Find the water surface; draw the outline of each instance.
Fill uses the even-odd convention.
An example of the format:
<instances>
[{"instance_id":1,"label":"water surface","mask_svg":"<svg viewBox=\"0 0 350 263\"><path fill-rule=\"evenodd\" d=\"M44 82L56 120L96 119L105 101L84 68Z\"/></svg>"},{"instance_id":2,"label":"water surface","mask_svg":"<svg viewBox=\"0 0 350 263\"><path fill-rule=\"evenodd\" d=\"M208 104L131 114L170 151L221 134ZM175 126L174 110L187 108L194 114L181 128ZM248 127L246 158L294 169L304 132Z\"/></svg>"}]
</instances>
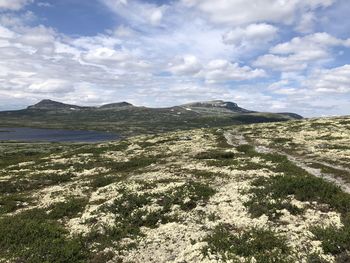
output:
<instances>
[{"instance_id":1,"label":"water surface","mask_svg":"<svg viewBox=\"0 0 350 263\"><path fill-rule=\"evenodd\" d=\"M47 142L99 142L115 140L121 139L117 134L106 132L93 131L77 130L49 129L23 128L16 128L0 127L0 141L14 141Z\"/></svg>"}]
</instances>

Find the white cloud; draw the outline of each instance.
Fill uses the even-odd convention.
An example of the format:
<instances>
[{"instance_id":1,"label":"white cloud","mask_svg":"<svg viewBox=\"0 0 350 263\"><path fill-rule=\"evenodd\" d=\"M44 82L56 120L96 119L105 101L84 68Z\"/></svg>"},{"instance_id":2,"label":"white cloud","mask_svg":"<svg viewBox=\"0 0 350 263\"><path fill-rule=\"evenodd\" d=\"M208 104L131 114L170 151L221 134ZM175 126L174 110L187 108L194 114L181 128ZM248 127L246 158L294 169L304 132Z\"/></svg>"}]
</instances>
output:
<instances>
[{"instance_id":1,"label":"white cloud","mask_svg":"<svg viewBox=\"0 0 350 263\"><path fill-rule=\"evenodd\" d=\"M338 46L350 47L350 39L339 39L334 37L327 33L316 33L302 37L294 37L291 41L276 45L270 49L270 53L259 57L257 59L253 64L258 67L267 68L278 71L298 71L306 69L310 64L317 63L321 63L332 58L331 49Z\"/></svg>"},{"instance_id":2,"label":"white cloud","mask_svg":"<svg viewBox=\"0 0 350 263\"><path fill-rule=\"evenodd\" d=\"M350 109L349 99L350 91L350 65L342 65L344 66L326 69L315 69L305 76L304 74L284 74L283 78L269 85L268 90L274 94L276 94L283 98L283 100L287 102L289 111L298 112L307 116L319 116L324 115L326 116L344 114L348 114Z\"/></svg>"},{"instance_id":3,"label":"white cloud","mask_svg":"<svg viewBox=\"0 0 350 263\"><path fill-rule=\"evenodd\" d=\"M163 17L163 10L162 12L161 8L157 8L153 10L148 14L149 18L148 18L152 25L156 25L160 24L161 21Z\"/></svg>"},{"instance_id":4,"label":"white cloud","mask_svg":"<svg viewBox=\"0 0 350 263\"><path fill-rule=\"evenodd\" d=\"M202 71L199 75L203 76L208 83L220 83L228 81L238 81L252 79L257 78L266 77L265 71L260 69L253 69L247 66L240 67L238 63L231 63L226 60L214 60L209 62L207 66Z\"/></svg>"},{"instance_id":5,"label":"white cloud","mask_svg":"<svg viewBox=\"0 0 350 263\"><path fill-rule=\"evenodd\" d=\"M226 60L222 59L211 60L205 63L201 62L197 57L191 55L187 55L187 56L176 58L174 62L169 64L169 71L174 74L180 76L190 76L199 80L203 80L207 83L211 84L216 83L224 83L228 81L239 81L252 79L257 78L266 77L265 71L260 69L253 69L248 66L241 66L237 63L232 63Z\"/></svg>"},{"instance_id":6,"label":"white cloud","mask_svg":"<svg viewBox=\"0 0 350 263\"><path fill-rule=\"evenodd\" d=\"M7 28L0 25L0 38L9 39L9 38L13 38L15 35L15 33Z\"/></svg>"},{"instance_id":7,"label":"white cloud","mask_svg":"<svg viewBox=\"0 0 350 263\"><path fill-rule=\"evenodd\" d=\"M213 22L237 25L260 22L279 22L287 24L291 24L294 20L298 12L313 10L320 7L327 7L333 4L335 0L281 0L277 1L275 0L262 0L258 1L254 0L218 0L214 1L210 0L181 0L187 6L194 7L208 15Z\"/></svg>"},{"instance_id":8,"label":"white cloud","mask_svg":"<svg viewBox=\"0 0 350 263\"><path fill-rule=\"evenodd\" d=\"M116 37L108 35L101 35L103 34L89 37L84 37L84 36L76 38L69 38L67 41L71 46L79 50L88 51L96 49L103 48L113 49L117 45L121 45L122 43L120 39Z\"/></svg>"},{"instance_id":9,"label":"white cloud","mask_svg":"<svg viewBox=\"0 0 350 263\"><path fill-rule=\"evenodd\" d=\"M345 65L340 67L329 69L320 69L313 72L309 78L302 83L302 85L316 92L321 93L350 93L350 65Z\"/></svg>"},{"instance_id":10,"label":"white cloud","mask_svg":"<svg viewBox=\"0 0 350 263\"><path fill-rule=\"evenodd\" d=\"M144 2L136 0L99 0L102 2L114 12L121 17L125 19L134 24L149 24L155 26L159 25L161 22L163 17L163 13L167 6L158 6L154 4Z\"/></svg>"},{"instance_id":11,"label":"white cloud","mask_svg":"<svg viewBox=\"0 0 350 263\"><path fill-rule=\"evenodd\" d=\"M45 80L38 80L38 82L35 82L29 85L28 90L28 91L38 93L65 93L74 91L74 89L70 83L68 81L59 79L49 79Z\"/></svg>"},{"instance_id":12,"label":"white cloud","mask_svg":"<svg viewBox=\"0 0 350 263\"><path fill-rule=\"evenodd\" d=\"M287 57L278 56L270 54L268 54L258 58L253 64L254 66L266 68L271 69L277 71L297 71L306 69L308 65L307 62L304 57L286 56ZM313 58L323 58L325 54L318 54L321 56L317 56Z\"/></svg>"},{"instance_id":13,"label":"white cloud","mask_svg":"<svg viewBox=\"0 0 350 263\"><path fill-rule=\"evenodd\" d=\"M39 27L17 27L12 30L5 27L0 28L3 34L0 38L0 47L2 37L8 44L0 48L0 85L6 96L21 98L27 96L33 98L52 97L64 97L70 94L77 99L82 97L75 92L83 85L89 94L104 94L112 89L116 92L129 86L130 81L139 82L148 75L149 67L148 63L131 54L126 50L115 49L107 47L103 47L104 43L116 43L109 38L98 36L94 39L75 40L59 35L52 29L41 26Z\"/></svg>"},{"instance_id":14,"label":"white cloud","mask_svg":"<svg viewBox=\"0 0 350 263\"><path fill-rule=\"evenodd\" d=\"M111 74L123 74L127 72L138 72L140 75L150 70L152 66L149 62L138 58L137 53L133 54L131 51L124 48L119 49L113 48L109 48L100 46L100 47L91 48L87 51L81 51L79 55L80 61L82 63L86 63L93 66L100 67Z\"/></svg>"},{"instance_id":15,"label":"white cloud","mask_svg":"<svg viewBox=\"0 0 350 263\"><path fill-rule=\"evenodd\" d=\"M43 26L37 26L39 27L28 28L30 27L25 27L20 30L20 35L16 38L16 42L21 43L21 44L32 48L33 52L41 52L44 54L52 54L54 51L54 45L56 36L56 32L53 29L47 28Z\"/></svg>"},{"instance_id":16,"label":"white cloud","mask_svg":"<svg viewBox=\"0 0 350 263\"><path fill-rule=\"evenodd\" d=\"M124 25L120 25L113 31L110 32L117 37L126 38L128 38L134 36L136 33L131 28Z\"/></svg>"},{"instance_id":17,"label":"white cloud","mask_svg":"<svg viewBox=\"0 0 350 263\"><path fill-rule=\"evenodd\" d=\"M132 59L131 58L131 55L126 52L121 51L103 47L98 48L90 50L85 54L83 56L84 60L88 62L98 63L111 62L117 62L117 63Z\"/></svg>"},{"instance_id":18,"label":"white cloud","mask_svg":"<svg viewBox=\"0 0 350 263\"><path fill-rule=\"evenodd\" d=\"M264 45L273 40L277 35L278 29L271 25L264 23L258 24L251 24L246 27L242 28L243 27L238 27L224 34L223 39L224 43L236 46L237 47L254 45L252 46L260 45Z\"/></svg>"},{"instance_id":19,"label":"white cloud","mask_svg":"<svg viewBox=\"0 0 350 263\"><path fill-rule=\"evenodd\" d=\"M169 71L177 75L192 75L197 73L201 70L202 66L197 57L196 57L192 55L185 55L187 56L179 57L175 58L174 62L169 63Z\"/></svg>"},{"instance_id":20,"label":"white cloud","mask_svg":"<svg viewBox=\"0 0 350 263\"><path fill-rule=\"evenodd\" d=\"M319 49L323 49L328 47L337 46L345 46L350 47L350 39L342 40L344 39L339 39L327 33L316 33L303 37L294 37L291 41L287 42L277 45L271 49L271 53L278 54L288 54L302 52L307 52L311 50Z\"/></svg>"},{"instance_id":21,"label":"white cloud","mask_svg":"<svg viewBox=\"0 0 350 263\"><path fill-rule=\"evenodd\" d=\"M38 1L37 6L42 7L53 7L53 5L47 2L39 2Z\"/></svg>"},{"instance_id":22,"label":"white cloud","mask_svg":"<svg viewBox=\"0 0 350 263\"><path fill-rule=\"evenodd\" d=\"M0 25L7 27L19 27L24 26L24 25L33 23L36 19L37 18L33 12L26 10L28 11L23 11L15 14L12 12L6 12L7 11L6 9L4 13L3 11L2 13L0 8Z\"/></svg>"},{"instance_id":23,"label":"white cloud","mask_svg":"<svg viewBox=\"0 0 350 263\"><path fill-rule=\"evenodd\" d=\"M307 12L302 15L300 20L297 25L296 24L295 30L301 33L312 33L314 30L315 24L317 20L317 18L314 12Z\"/></svg>"},{"instance_id":24,"label":"white cloud","mask_svg":"<svg viewBox=\"0 0 350 263\"><path fill-rule=\"evenodd\" d=\"M16 11L21 9L26 5L34 1L32 0L0 0L0 10L11 10Z\"/></svg>"}]
</instances>

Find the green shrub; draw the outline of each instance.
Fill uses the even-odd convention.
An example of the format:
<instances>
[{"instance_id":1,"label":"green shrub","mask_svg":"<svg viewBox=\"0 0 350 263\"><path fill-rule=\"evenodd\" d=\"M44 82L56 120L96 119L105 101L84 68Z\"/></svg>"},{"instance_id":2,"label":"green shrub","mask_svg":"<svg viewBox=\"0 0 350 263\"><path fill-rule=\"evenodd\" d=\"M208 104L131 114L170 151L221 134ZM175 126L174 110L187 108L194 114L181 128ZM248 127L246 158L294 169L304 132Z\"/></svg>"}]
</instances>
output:
<instances>
[{"instance_id":1,"label":"green shrub","mask_svg":"<svg viewBox=\"0 0 350 263\"><path fill-rule=\"evenodd\" d=\"M194 157L197 159L231 159L235 157L234 153L230 152L222 151L218 151L212 150L214 151L204 152L199 153Z\"/></svg>"},{"instance_id":2,"label":"green shrub","mask_svg":"<svg viewBox=\"0 0 350 263\"><path fill-rule=\"evenodd\" d=\"M322 247L325 253L335 255L339 255L345 252L346 251L350 251L350 229L349 225L346 225L345 228L336 228L335 226L325 227L315 227L311 228L312 233L314 234L316 239L322 241ZM350 259L350 256L347 258Z\"/></svg>"},{"instance_id":3,"label":"green shrub","mask_svg":"<svg viewBox=\"0 0 350 263\"><path fill-rule=\"evenodd\" d=\"M157 201L158 204L164 207L165 211L169 211L172 205L179 205L183 210L187 211L192 209L196 207L199 202L207 202L211 196L215 194L216 192L214 189L205 184L200 183L191 181L185 184L185 185L178 187L171 191L162 195L163 196L158 196ZM190 199L185 202L186 198Z\"/></svg>"},{"instance_id":4,"label":"green shrub","mask_svg":"<svg viewBox=\"0 0 350 263\"><path fill-rule=\"evenodd\" d=\"M350 195L345 193L338 187L331 183L324 181L323 179L312 176L298 176L284 175L269 178L267 179L257 179L252 183L257 187L253 187L250 191L253 195L250 201L246 202L245 204L253 215L257 217L263 214L270 215L276 214L276 210L285 209L289 210L293 215L303 211L292 205L288 204L288 197L293 194L297 200L304 201L317 202L327 204L332 208L342 213L350 212ZM271 204L270 199L275 200L275 203Z\"/></svg>"},{"instance_id":5,"label":"green shrub","mask_svg":"<svg viewBox=\"0 0 350 263\"><path fill-rule=\"evenodd\" d=\"M116 180L116 178L111 176L98 176L94 178L93 178L91 182L91 186L94 188L100 188L106 186L115 182Z\"/></svg>"},{"instance_id":6,"label":"green shrub","mask_svg":"<svg viewBox=\"0 0 350 263\"><path fill-rule=\"evenodd\" d=\"M258 153L255 151L254 146L247 144L242 144L244 145L240 145L236 147L236 150L247 155L251 157L258 156Z\"/></svg>"},{"instance_id":7,"label":"green shrub","mask_svg":"<svg viewBox=\"0 0 350 263\"><path fill-rule=\"evenodd\" d=\"M158 161L158 158L154 157L136 157L126 162L113 162L105 163L106 166L114 171L119 172L127 172L136 170L141 168L146 167Z\"/></svg>"},{"instance_id":8,"label":"green shrub","mask_svg":"<svg viewBox=\"0 0 350 263\"><path fill-rule=\"evenodd\" d=\"M303 211L288 203L289 196L293 196L299 201L317 202L321 204L327 204L329 208L342 214L344 227L338 230L334 227L322 228L312 228L311 230L314 234L316 239L321 241L324 251L335 255L343 260L338 262L346 262L350 260L350 254L346 251L350 251L350 220L348 215L350 214L350 194L344 192L337 186L320 178L311 175L290 161L284 156L273 154L265 154L260 156L275 163L276 165L275 171L282 173L282 175L268 178L259 178L253 181L250 191L252 198L245 203L253 217L258 217L265 214L272 218L278 218L280 215L277 210L286 209L293 214L301 213ZM273 204L270 200L274 200Z\"/></svg>"},{"instance_id":9,"label":"green shrub","mask_svg":"<svg viewBox=\"0 0 350 263\"><path fill-rule=\"evenodd\" d=\"M269 230L259 229L252 229L244 232L240 232L229 225L224 224L220 224L204 239L208 244L203 251L204 255L208 255L208 253L221 255L223 261L238 260L236 256L247 258L247 263L254 257L256 261L260 263L291 262L288 258L289 256L290 250L286 243L286 239L278 236L273 232Z\"/></svg>"},{"instance_id":10,"label":"green shrub","mask_svg":"<svg viewBox=\"0 0 350 263\"><path fill-rule=\"evenodd\" d=\"M194 177L198 178L211 179L217 177L224 176L220 173L207 171L208 170L191 170L190 172Z\"/></svg>"},{"instance_id":11,"label":"green shrub","mask_svg":"<svg viewBox=\"0 0 350 263\"><path fill-rule=\"evenodd\" d=\"M113 204L104 206L101 209L106 212L110 212L116 215L115 227L106 229L104 237L98 234L97 235L99 240L102 240L101 243L108 243L108 240L118 241L125 237L134 238L140 235L140 227L148 227L153 228L157 227L159 223L166 223L176 221L178 218L168 215L173 205L179 205L181 209L186 211L194 209L198 204L200 202L206 202L216 192L207 185L191 181L183 185L162 194L153 194L145 193L141 194L137 193L133 193L124 189L120 189L121 197L115 200ZM161 207L159 210L150 212L144 209L142 209L151 204L156 203ZM185 203L186 197L188 199Z\"/></svg>"},{"instance_id":12,"label":"green shrub","mask_svg":"<svg viewBox=\"0 0 350 263\"><path fill-rule=\"evenodd\" d=\"M40 189L48 186L55 185L71 181L75 176L69 173L62 174L52 173L53 174L37 175L31 176L30 178L18 179L13 179L10 181L0 181L0 194L7 194L22 193L26 191L30 191Z\"/></svg>"},{"instance_id":13,"label":"green shrub","mask_svg":"<svg viewBox=\"0 0 350 263\"><path fill-rule=\"evenodd\" d=\"M86 198L71 198L67 200L67 201L54 204L50 207L49 208L50 212L49 213L49 217L53 219L61 219L66 217L69 218L73 218L77 216L80 212L84 211L86 205L88 201Z\"/></svg>"},{"instance_id":14,"label":"green shrub","mask_svg":"<svg viewBox=\"0 0 350 263\"><path fill-rule=\"evenodd\" d=\"M89 254L83 241L79 237L69 238L67 231L56 222L48 219L46 214L43 210L35 209L18 214L14 216L6 217L0 219L0 253L1 257L9 259L16 259L17 262L39 263L46 262L86 262Z\"/></svg>"},{"instance_id":15,"label":"green shrub","mask_svg":"<svg viewBox=\"0 0 350 263\"><path fill-rule=\"evenodd\" d=\"M2 197L0 197L0 214L4 214L14 212L19 209L25 207L25 205L24 204L29 202L32 200L28 197L23 195L15 194L11 194L13 195L5 195Z\"/></svg>"},{"instance_id":16,"label":"green shrub","mask_svg":"<svg viewBox=\"0 0 350 263\"><path fill-rule=\"evenodd\" d=\"M273 138L272 140L274 144L284 144L292 141L292 139L290 138Z\"/></svg>"}]
</instances>

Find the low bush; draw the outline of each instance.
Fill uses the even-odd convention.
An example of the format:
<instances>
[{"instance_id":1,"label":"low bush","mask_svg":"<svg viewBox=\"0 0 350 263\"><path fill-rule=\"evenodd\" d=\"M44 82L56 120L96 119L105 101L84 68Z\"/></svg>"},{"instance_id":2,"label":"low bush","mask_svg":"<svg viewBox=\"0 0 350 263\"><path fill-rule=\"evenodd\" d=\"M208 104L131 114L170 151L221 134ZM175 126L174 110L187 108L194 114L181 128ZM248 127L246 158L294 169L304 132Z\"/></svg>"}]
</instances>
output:
<instances>
[{"instance_id":1,"label":"low bush","mask_svg":"<svg viewBox=\"0 0 350 263\"><path fill-rule=\"evenodd\" d=\"M232 152L220 151L216 151L212 150L214 151L204 152L199 153L194 157L197 159L213 159L218 160L227 159L231 159L235 157L235 154Z\"/></svg>"},{"instance_id":2,"label":"low bush","mask_svg":"<svg viewBox=\"0 0 350 263\"><path fill-rule=\"evenodd\" d=\"M62 202L56 203L50 207L49 208L50 212L48 213L49 217L53 219L72 218L76 217L80 212L84 211L85 207L88 202L89 201L85 198L71 198L64 202Z\"/></svg>"},{"instance_id":3,"label":"low bush","mask_svg":"<svg viewBox=\"0 0 350 263\"><path fill-rule=\"evenodd\" d=\"M55 221L47 219L47 215L43 210L35 209L13 216L0 219L0 256L7 259L13 259L17 262L39 263L46 262L86 262L89 256L89 253L82 239L78 237L69 238L66 230Z\"/></svg>"},{"instance_id":4,"label":"low bush","mask_svg":"<svg viewBox=\"0 0 350 263\"><path fill-rule=\"evenodd\" d=\"M223 261L243 262L238 260L238 257L244 257L248 259L247 262L255 258L255 262L263 263L292 262L288 259L290 251L285 238L278 236L270 230L260 229L253 229L241 232L226 224L220 224L203 240L209 244L203 250L204 255L208 255L210 253L221 255Z\"/></svg>"}]
</instances>

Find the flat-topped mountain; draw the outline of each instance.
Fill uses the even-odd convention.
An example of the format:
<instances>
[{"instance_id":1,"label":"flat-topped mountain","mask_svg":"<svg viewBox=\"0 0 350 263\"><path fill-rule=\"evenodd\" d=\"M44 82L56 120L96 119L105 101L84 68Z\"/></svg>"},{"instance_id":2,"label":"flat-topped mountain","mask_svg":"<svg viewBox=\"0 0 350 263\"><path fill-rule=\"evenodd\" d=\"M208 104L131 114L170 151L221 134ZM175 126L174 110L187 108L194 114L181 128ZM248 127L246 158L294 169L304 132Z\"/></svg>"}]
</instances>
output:
<instances>
[{"instance_id":1,"label":"flat-topped mountain","mask_svg":"<svg viewBox=\"0 0 350 263\"><path fill-rule=\"evenodd\" d=\"M219 100L214 100L212 101L197 102L180 105L183 107L187 109L198 111L198 112L203 111L208 111L208 109L212 109L221 110L239 113L250 113L254 111L247 110L240 107L236 103Z\"/></svg>"},{"instance_id":2,"label":"flat-topped mountain","mask_svg":"<svg viewBox=\"0 0 350 263\"><path fill-rule=\"evenodd\" d=\"M118 132L121 135L131 135L138 134L157 133L176 130L210 127L220 127L237 124L284 121L303 118L295 113L278 113L256 112L239 107L236 103L219 100L197 102L166 108L152 108L135 106L127 102L120 102L91 107L67 104L51 100L42 100L36 104L28 107L24 110L0 112L0 126L5 127L24 127L98 130Z\"/></svg>"}]
</instances>

